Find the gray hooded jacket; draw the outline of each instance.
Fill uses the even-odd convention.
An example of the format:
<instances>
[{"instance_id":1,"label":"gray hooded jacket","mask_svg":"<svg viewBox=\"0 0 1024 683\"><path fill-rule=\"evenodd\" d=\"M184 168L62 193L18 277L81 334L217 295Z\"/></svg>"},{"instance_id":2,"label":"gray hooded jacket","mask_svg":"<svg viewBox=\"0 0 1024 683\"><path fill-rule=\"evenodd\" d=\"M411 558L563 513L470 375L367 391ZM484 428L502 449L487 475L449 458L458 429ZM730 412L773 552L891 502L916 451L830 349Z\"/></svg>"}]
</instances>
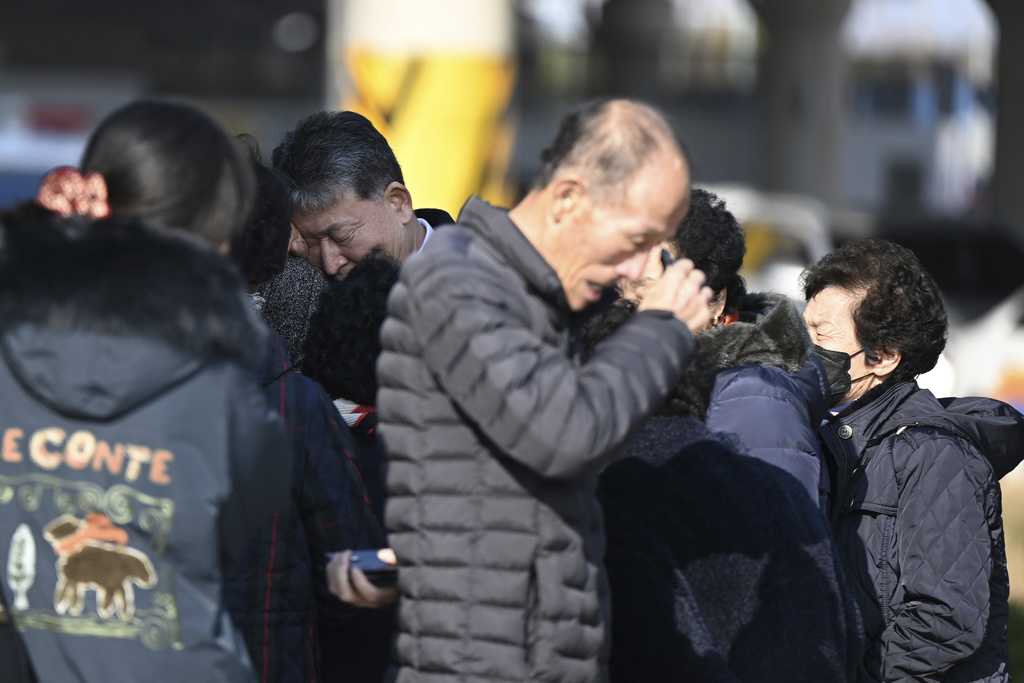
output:
<instances>
[{"instance_id":1,"label":"gray hooded jacket","mask_svg":"<svg viewBox=\"0 0 1024 683\"><path fill-rule=\"evenodd\" d=\"M1 587L40 681L249 681L254 677L244 648L220 602L220 570L253 531L287 496L291 469L282 430L259 393L247 361L259 350L259 328L254 326L233 269L211 251L140 226L97 224L82 235L64 235L33 225L34 235L10 229L0 259L0 560Z\"/></svg>"}]
</instances>

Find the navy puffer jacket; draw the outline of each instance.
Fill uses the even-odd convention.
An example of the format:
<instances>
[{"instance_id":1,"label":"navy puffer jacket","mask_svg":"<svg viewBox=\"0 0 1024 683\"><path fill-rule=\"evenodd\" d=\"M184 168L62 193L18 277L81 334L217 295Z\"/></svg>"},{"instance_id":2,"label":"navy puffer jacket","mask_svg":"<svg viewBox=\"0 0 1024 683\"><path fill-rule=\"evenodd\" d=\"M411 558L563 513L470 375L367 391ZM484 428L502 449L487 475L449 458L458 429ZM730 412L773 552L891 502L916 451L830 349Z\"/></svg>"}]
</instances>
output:
<instances>
[{"instance_id":1,"label":"navy puffer jacket","mask_svg":"<svg viewBox=\"0 0 1024 683\"><path fill-rule=\"evenodd\" d=\"M707 410L706 425L713 431L731 435L746 453L780 468L794 476L804 487L815 503L824 508L824 495L817 429L828 408L830 396L828 379L820 362L811 352L812 345L804 323L794 304L784 296L772 294L748 294L741 303L740 322L715 327L696 336L697 348L709 356L718 372Z\"/></svg>"}]
</instances>

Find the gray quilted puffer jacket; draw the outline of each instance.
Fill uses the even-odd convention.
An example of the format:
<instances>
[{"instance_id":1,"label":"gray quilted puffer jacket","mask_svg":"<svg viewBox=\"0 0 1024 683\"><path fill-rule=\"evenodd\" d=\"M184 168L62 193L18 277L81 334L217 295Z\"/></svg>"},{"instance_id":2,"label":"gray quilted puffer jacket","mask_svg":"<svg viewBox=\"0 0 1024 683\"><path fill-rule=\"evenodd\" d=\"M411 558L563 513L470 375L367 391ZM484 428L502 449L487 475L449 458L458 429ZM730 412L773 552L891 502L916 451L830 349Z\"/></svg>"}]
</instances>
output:
<instances>
[{"instance_id":1,"label":"gray quilted puffer jacket","mask_svg":"<svg viewBox=\"0 0 1024 683\"><path fill-rule=\"evenodd\" d=\"M400 600L395 654L399 668L390 677L402 681L554 681L576 683L606 680L609 599L601 560L604 550L602 517L595 497L596 475L632 429L679 380L693 340L687 327L667 313L643 312L603 344L583 367L569 359L571 317L558 276L503 211L472 198L463 211L458 225L438 229L422 252L407 260L389 300L389 316L382 330L383 353L378 363L380 436L388 461L387 527L399 564Z\"/></svg>"},{"instance_id":2,"label":"gray quilted puffer jacket","mask_svg":"<svg viewBox=\"0 0 1024 683\"><path fill-rule=\"evenodd\" d=\"M1008 579L1002 527L1000 487L992 463L1018 462L1024 454L1024 418L1010 407L991 399L968 399L970 412L958 413L912 382L877 388L823 425L819 433L835 468L831 516L839 550L863 615L867 647L859 681L1008 681Z\"/></svg>"}]
</instances>

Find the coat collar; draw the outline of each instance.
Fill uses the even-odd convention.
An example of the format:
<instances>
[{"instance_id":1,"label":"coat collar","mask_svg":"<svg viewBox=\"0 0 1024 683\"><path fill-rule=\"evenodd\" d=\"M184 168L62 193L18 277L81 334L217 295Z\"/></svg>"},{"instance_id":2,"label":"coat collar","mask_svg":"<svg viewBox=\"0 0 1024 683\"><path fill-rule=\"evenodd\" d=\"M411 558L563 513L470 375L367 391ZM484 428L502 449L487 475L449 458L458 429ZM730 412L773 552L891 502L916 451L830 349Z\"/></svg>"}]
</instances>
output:
<instances>
[{"instance_id":1,"label":"coat collar","mask_svg":"<svg viewBox=\"0 0 1024 683\"><path fill-rule=\"evenodd\" d=\"M512 269L518 273L535 292L551 306L568 311L568 305L562 284L557 274L515 223L509 218L508 210L495 207L475 196L469 199L460 212L458 223L485 239L493 247Z\"/></svg>"},{"instance_id":2,"label":"coat collar","mask_svg":"<svg viewBox=\"0 0 1024 683\"><path fill-rule=\"evenodd\" d=\"M697 346L709 355L715 366L719 370L749 363L755 363L778 367L791 374L799 371L811 355L812 346L806 326L794 304L786 296L775 294L748 294L741 303L741 313L739 322L719 326L698 334L696 338Z\"/></svg>"},{"instance_id":3,"label":"coat collar","mask_svg":"<svg viewBox=\"0 0 1024 683\"><path fill-rule=\"evenodd\" d=\"M84 333L115 338L139 337L156 340L195 354L219 356L249 364L261 356L266 329L247 300L237 271L228 260L190 236L141 222L114 221L68 222L53 224L12 223L1 227L5 247L0 251L0 329L9 330L24 324L59 333Z\"/></svg>"}]
</instances>

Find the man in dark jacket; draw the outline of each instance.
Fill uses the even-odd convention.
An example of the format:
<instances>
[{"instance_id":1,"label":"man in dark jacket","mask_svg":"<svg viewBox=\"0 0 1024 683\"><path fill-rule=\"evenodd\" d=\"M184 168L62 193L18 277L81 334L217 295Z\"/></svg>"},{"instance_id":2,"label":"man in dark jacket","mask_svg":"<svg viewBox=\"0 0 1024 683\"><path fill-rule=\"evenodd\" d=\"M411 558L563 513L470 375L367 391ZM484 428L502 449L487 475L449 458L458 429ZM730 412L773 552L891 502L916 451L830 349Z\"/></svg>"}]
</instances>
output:
<instances>
[{"instance_id":1,"label":"man in dark jacket","mask_svg":"<svg viewBox=\"0 0 1024 683\"><path fill-rule=\"evenodd\" d=\"M930 392L919 388L914 377L933 368L945 343L947 320L939 288L909 250L886 241L865 239L850 241L809 268L803 276L808 303L803 315L830 378L833 400L832 417L819 429L832 478L831 524L863 617L867 646L858 681L1008 681L1008 585L998 478L1021 460L1024 437L1024 417L1011 408L987 398L940 402Z\"/></svg>"},{"instance_id":2,"label":"man in dark jacket","mask_svg":"<svg viewBox=\"0 0 1024 683\"><path fill-rule=\"evenodd\" d=\"M472 198L463 209L458 225L437 231L420 255L407 261L391 294L378 367L380 432L388 463L387 527L399 564L400 599L396 650L397 680L603 681L607 676L608 595L601 560L604 548L601 518L594 492L597 474L633 428L679 380L692 342L690 329L707 323L710 292L688 260L677 263L649 291L641 312L580 367L569 357L574 317L623 277L636 278L651 248L671 234L687 210L689 190L687 163L667 123L649 107L620 99L588 105L568 116L543 158L543 168L533 190L510 212Z\"/></svg>"}]
</instances>

